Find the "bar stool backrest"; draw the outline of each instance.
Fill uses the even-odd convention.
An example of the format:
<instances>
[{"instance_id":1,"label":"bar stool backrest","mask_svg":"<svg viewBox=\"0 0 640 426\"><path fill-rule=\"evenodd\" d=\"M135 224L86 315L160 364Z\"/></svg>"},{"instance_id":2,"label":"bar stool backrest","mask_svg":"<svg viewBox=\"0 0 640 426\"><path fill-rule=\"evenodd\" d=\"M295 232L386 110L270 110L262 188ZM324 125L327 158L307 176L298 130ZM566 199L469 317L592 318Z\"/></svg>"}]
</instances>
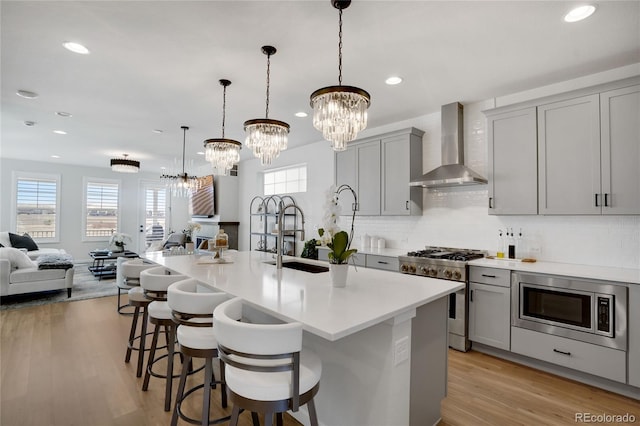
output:
<instances>
[{"instance_id":1,"label":"bar stool backrest","mask_svg":"<svg viewBox=\"0 0 640 426\"><path fill-rule=\"evenodd\" d=\"M214 291L202 285L198 280L189 278L171 284L168 289L167 300L175 321L179 324L193 326L212 326L212 314L215 307L229 299L229 297L226 293Z\"/></svg>"},{"instance_id":2,"label":"bar stool backrest","mask_svg":"<svg viewBox=\"0 0 640 426\"><path fill-rule=\"evenodd\" d=\"M158 266L143 270L140 274L140 284L144 291L146 297L153 300L166 301L166 296L168 288L173 283L186 279L187 276L177 273L163 266Z\"/></svg>"}]
</instances>

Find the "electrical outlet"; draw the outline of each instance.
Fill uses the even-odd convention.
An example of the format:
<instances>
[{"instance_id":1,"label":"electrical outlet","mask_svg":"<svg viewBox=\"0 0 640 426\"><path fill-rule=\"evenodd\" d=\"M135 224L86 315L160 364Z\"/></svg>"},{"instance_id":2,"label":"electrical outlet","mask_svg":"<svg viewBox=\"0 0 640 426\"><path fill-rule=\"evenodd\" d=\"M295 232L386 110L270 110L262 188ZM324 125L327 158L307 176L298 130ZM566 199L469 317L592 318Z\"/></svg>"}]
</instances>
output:
<instances>
[{"instance_id":1,"label":"electrical outlet","mask_svg":"<svg viewBox=\"0 0 640 426\"><path fill-rule=\"evenodd\" d=\"M403 362L409 359L409 337L404 337L399 339L395 342L394 357L394 365L398 365Z\"/></svg>"}]
</instances>

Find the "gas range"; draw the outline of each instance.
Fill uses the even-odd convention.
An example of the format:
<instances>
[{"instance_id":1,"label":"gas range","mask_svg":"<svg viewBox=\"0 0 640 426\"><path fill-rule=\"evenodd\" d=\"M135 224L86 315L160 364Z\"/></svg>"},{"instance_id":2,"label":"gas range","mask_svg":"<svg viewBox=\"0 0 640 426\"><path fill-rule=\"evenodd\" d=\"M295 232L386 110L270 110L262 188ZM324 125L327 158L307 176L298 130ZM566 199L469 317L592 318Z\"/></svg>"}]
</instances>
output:
<instances>
[{"instance_id":1,"label":"gas range","mask_svg":"<svg viewBox=\"0 0 640 426\"><path fill-rule=\"evenodd\" d=\"M465 282L467 281L467 275L466 266L468 261L484 257L487 255L487 251L442 247L436 247L428 246L421 250L408 252L406 256L399 256L399 267L401 273Z\"/></svg>"},{"instance_id":2,"label":"gas range","mask_svg":"<svg viewBox=\"0 0 640 426\"><path fill-rule=\"evenodd\" d=\"M464 282L465 288L449 295L448 324L448 339L450 347L460 351L466 351L470 349L471 343L468 338L468 303L467 292L468 288L467 269L467 263L471 260L486 257L487 251L454 248L426 246L423 250L408 252L406 256L399 256L399 268L401 273L455 281Z\"/></svg>"}]
</instances>

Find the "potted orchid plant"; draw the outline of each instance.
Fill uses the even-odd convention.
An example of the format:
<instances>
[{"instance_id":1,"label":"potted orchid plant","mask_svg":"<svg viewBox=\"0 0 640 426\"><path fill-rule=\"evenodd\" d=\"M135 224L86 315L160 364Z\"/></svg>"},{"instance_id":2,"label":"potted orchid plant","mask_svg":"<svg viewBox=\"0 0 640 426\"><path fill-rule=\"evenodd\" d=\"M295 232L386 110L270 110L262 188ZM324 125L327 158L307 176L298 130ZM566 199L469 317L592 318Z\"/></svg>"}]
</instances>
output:
<instances>
[{"instance_id":1,"label":"potted orchid plant","mask_svg":"<svg viewBox=\"0 0 640 426\"><path fill-rule=\"evenodd\" d=\"M130 235L123 233L116 232L112 234L112 235L109 241L110 246L115 247L115 249L111 251L119 252L123 252L125 249L125 245L131 243L132 239Z\"/></svg>"}]
</instances>

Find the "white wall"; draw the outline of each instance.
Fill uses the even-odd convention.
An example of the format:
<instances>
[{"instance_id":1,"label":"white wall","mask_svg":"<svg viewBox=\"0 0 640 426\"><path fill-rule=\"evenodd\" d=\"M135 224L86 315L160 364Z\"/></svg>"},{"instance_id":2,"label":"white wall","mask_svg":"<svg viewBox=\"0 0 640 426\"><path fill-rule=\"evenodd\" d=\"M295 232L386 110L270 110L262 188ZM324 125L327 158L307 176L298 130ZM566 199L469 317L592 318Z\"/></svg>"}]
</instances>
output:
<instances>
[{"instance_id":1,"label":"white wall","mask_svg":"<svg viewBox=\"0 0 640 426\"><path fill-rule=\"evenodd\" d=\"M482 249L495 251L498 228L513 227L517 233L521 227L525 238L539 249L535 256L540 260L621 267L640 268L640 216L490 216L487 212L487 186L424 190L423 215L419 217L355 217L355 238L365 234L385 238L388 247L414 250L429 245ZM639 74L640 66L635 65L499 98L464 105L465 145L465 163L480 174L487 176L486 121L482 111L486 109L628 77ZM272 166L280 167L304 162L308 163L308 193L304 195L293 194L307 215L307 239L316 237L315 229L321 223L324 192L333 182L333 155L327 142L321 141L305 147L284 151ZM359 137L365 137L413 126L426 132L423 138L423 171L427 172L440 164L440 112L366 130ZM262 194L259 160L241 162L240 186L241 250L248 249L248 230L245 226L249 219L249 203L253 196ZM346 229L350 224L350 218L342 217L341 226Z\"/></svg>"},{"instance_id":2,"label":"white wall","mask_svg":"<svg viewBox=\"0 0 640 426\"><path fill-rule=\"evenodd\" d=\"M108 247L108 237L103 241L82 242L83 186L83 178L88 177L118 180L121 186L121 219L119 232L127 233L134 238L134 243L126 248L136 251L140 249L137 246L137 237L139 233L139 218L138 213L140 194L140 180L159 181L159 175L151 173L125 174L112 172L109 168L96 168L70 165L53 162L40 162L2 158L0 162L0 230L16 231L11 228L11 217L12 175L13 171L57 174L61 175L60 192L60 238L58 243L38 243L38 246L62 248L72 255L76 261L85 261L89 259L88 252L94 249ZM172 220L169 229L182 230L188 220L188 208L186 200L182 199L172 199Z\"/></svg>"}]
</instances>

